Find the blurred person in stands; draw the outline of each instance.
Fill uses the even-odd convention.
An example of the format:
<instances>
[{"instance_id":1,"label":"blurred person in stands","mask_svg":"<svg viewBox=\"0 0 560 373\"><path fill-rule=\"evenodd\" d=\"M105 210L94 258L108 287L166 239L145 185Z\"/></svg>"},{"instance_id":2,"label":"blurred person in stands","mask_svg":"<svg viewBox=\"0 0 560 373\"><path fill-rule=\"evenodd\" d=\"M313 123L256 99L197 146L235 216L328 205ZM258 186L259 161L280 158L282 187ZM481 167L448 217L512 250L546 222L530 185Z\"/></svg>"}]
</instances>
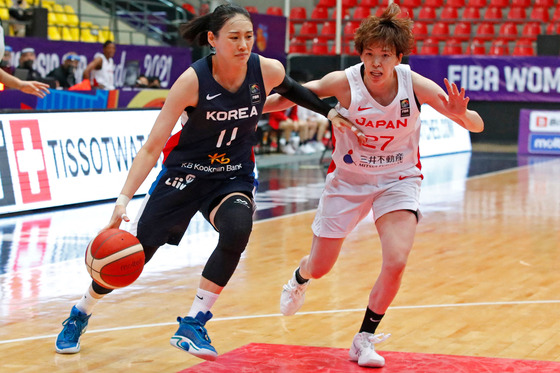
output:
<instances>
[{"instance_id":1,"label":"blurred person in stands","mask_svg":"<svg viewBox=\"0 0 560 373\"><path fill-rule=\"evenodd\" d=\"M41 75L38 71L34 69L34 65L36 57L34 48L28 47L23 49L22 49L19 60L19 65L16 67L19 69L23 69L28 70L27 76L26 76L25 80L38 80L43 79Z\"/></svg>"},{"instance_id":2,"label":"blurred person in stands","mask_svg":"<svg viewBox=\"0 0 560 373\"><path fill-rule=\"evenodd\" d=\"M267 95L272 89L293 101L328 116L334 125L352 127L336 111L310 91L288 77L281 62L251 52L254 42L254 30L250 15L245 8L228 3L217 7L212 13L194 19L179 28L183 38L202 47L211 46L213 53L193 63L174 83L147 139L135 157L108 224L104 229L118 228L123 220L130 221L125 210L128 203L164 153L163 167L145 198L138 217L133 224L132 230L144 248L147 263L161 246L167 244L178 245L195 213L200 212L219 234L217 245L203 269L198 289L186 317L178 317L179 328L169 341L173 346L203 359L216 360L217 353L210 340L205 325L213 316L210 310L236 269L251 234L253 222L255 178L255 160L253 150L255 131L263 111ZM85 332L94 307L99 300L113 291L93 282L82 298L72 308L56 341L56 352L61 353L77 353L80 349L80 336ZM180 131L171 136L172 131L185 110L188 115ZM176 299L184 301L184 295L178 294Z\"/></svg>"},{"instance_id":3,"label":"blurred person in stands","mask_svg":"<svg viewBox=\"0 0 560 373\"><path fill-rule=\"evenodd\" d=\"M4 53L2 57L2 60L0 60L0 68L10 75L13 75L14 71L14 67L12 65L12 54L13 50L10 46L6 45Z\"/></svg>"},{"instance_id":4,"label":"blurred person in stands","mask_svg":"<svg viewBox=\"0 0 560 373\"><path fill-rule=\"evenodd\" d=\"M83 79L89 80L92 87L93 88L108 90L115 90L114 80L115 64L113 58L116 52L116 46L112 41L108 40L103 45L102 53L96 53L93 60L87 65L83 73Z\"/></svg>"},{"instance_id":5,"label":"blurred person in stands","mask_svg":"<svg viewBox=\"0 0 560 373\"><path fill-rule=\"evenodd\" d=\"M74 52L69 52L63 56L63 63L57 67L47 74L47 77L51 77L57 80L57 87L61 87L67 89L76 84L75 71L81 58Z\"/></svg>"},{"instance_id":6,"label":"blurred person in stands","mask_svg":"<svg viewBox=\"0 0 560 373\"><path fill-rule=\"evenodd\" d=\"M17 0L9 9L10 19L14 36L21 37L25 37L26 33L26 25L31 21L32 17L32 11L27 4L26 0Z\"/></svg>"},{"instance_id":7,"label":"blurred person in stands","mask_svg":"<svg viewBox=\"0 0 560 373\"><path fill-rule=\"evenodd\" d=\"M149 88L161 88L161 82L159 78L155 76L150 76L152 77L148 77L149 84L148 85Z\"/></svg>"},{"instance_id":8,"label":"blurred person in stands","mask_svg":"<svg viewBox=\"0 0 560 373\"><path fill-rule=\"evenodd\" d=\"M288 109L279 111L269 112L269 126L273 129L281 132L278 141L279 150L285 154L295 154L299 143L295 144L292 143L292 134L298 130L298 125L297 110L293 110L293 108L288 108Z\"/></svg>"},{"instance_id":9,"label":"blurred person in stands","mask_svg":"<svg viewBox=\"0 0 560 373\"><path fill-rule=\"evenodd\" d=\"M280 299L280 310L285 315L294 315L303 305L306 289L311 279L319 279L332 269L338 257L345 239L359 222L371 213L381 245L382 265L377 279L370 293L362 323L350 346L349 357L361 367L383 367L386 360L375 351L374 345L386 339L390 335L376 334L377 327L398 292L409 254L412 248L417 225L421 215L419 209L419 196L422 178L419 150L421 104L428 104L440 113L472 132L481 132L485 124L477 112L467 109L469 98L465 96L465 91L444 79L447 93L433 81L412 71L408 65L401 64L402 58L410 53L414 44L411 18L400 17L400 7L392 2L380 17L370 16L364 20L356 31L354 41L362 62L341 71L331 72L321 79L304 85L321 97L335 97L338 101L336 109L362 131L368 141L359 144L355 137L334 128L335 147L330 168L312 227L313 237L310 253L302 258L298 267L283 288ZM277 100L282 103L283 98L272 96L269 101ZM276 104L275 108L282 109L287 106ZM357 285L350 283L347 288Z\"/></svg>"},{"instance_id":10,"label":"blurred person in stands","mask_svg":"<svg viewBox=\"0 0 560 373\"><path fill-rule=\"evenodd\" d=\"M149 79L144 75L139 75L137 78L135 86L137 88L148 88L149 86Z\"/></svg>"},{"instance_id":11,"label":"blurred person in stands","mask_svg":"<svg viewBox=\"0 0 560 373\"><path fill-rule=\"evenodd\" d=\"M10 88L17 89L25 93L34 95L41 98L45 97L45 95L49 93L49 87L47 84L36 81L23 81L16 77L7 73L7 72L0 68L0 83L1 83ZM4 36L3 27L0 21L0 55L4 55L5 46L4 41Z\"/></svg>"},{"instance_id":12,"label":"blurred person in stands","mask_svg":"<svg viewBox=\"0 0 560 373\"><path fill-rule=\"evenodd\" d=\"M329 127L329 123L328 119L320 114L300 106L298 106L297 110L300 126L300 137L302 142L302 146L304 146L307 153L326 150L322 141Z\"/></svg>"}]
</instances>

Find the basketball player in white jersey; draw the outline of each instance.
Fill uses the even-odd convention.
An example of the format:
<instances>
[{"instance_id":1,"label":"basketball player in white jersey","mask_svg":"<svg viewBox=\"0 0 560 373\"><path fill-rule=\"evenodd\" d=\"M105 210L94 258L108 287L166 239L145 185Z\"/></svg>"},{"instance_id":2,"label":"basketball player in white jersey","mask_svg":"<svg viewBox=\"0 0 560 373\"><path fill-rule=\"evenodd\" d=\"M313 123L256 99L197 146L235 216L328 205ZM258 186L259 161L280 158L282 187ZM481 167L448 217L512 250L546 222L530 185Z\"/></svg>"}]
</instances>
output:
<instances>
[{"instance_id":1,"label":"basketball player in white jersey","mask_svg":"<svg viewBox=\"0 0 560 373\"><path fill-rule=\"evenodd\" d=\"M92 86L95 88L107 90L112 90L116 89L114 82L114 73L116 67L113 58L116 51L116 47L114 43L108 40L103 45L103 53L96 53L93 60L87 65L83 73L83 79L89 79Z\"/></svg>"},{"instance_id":2,"label":"basketball player in white jersey","mask_svg":"<svg viewBox=\"0 0 560 373\"><path fill-rule=\"evenodd\" d=\"M419 195L422 177L419 158L420 112L421 104L427 104L468 130L474 132L482 132L484 124L478 113L467 109L468 98L463 90L445 80L447 94L434 82L410 70L409 66L401 64L403 56L409 54L413 46L412 19L399 17L400 8L393 2L380 17L371 16L362 22L355 35L355 45L362 62L343 71L331 72L321 79L304 85L321 97L336 97L339 102L336 109L364 134L367 141L361 144L351 131L334 127L335 143L333 159L312 228L314 235L310 254L302 259L293 276L283 288L280 308L283 315L294 315L303 304L305 291L311 279L317 279L327 274L335 264L345 238L362 219L372 212L381 243L383 263L379 276L371 291L363 322L350 347L350 359L365 367L383 367L386 361L374 350L374 344L383 341L389 335L375 334L378 325L398 291L409 253L412 247L418 221L421 216L419 209ZM264 110L286 108L286 100L272 95Z\"/></svg>"}]
</instances>

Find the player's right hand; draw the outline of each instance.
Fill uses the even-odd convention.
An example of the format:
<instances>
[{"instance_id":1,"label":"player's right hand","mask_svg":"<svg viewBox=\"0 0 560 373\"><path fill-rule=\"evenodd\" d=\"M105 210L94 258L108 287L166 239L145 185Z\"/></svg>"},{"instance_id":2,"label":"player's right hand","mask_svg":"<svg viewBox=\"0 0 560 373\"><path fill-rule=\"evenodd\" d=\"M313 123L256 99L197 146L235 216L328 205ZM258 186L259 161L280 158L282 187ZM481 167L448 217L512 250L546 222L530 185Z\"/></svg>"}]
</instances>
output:
<instances>
[{"instance_id":1,"label":"player's right hand","mask_svg":"<svg viewBox=\"0 0 560 373\"><path fill-rule=\"evenodd\" d=\"M358 142L362 145L366 143L367 139L361 130L350 122L350 121L340 114L333 107L328 114L328 119L332 122L333 126L341 130L347 128L351 130L357 136Z\"/></svg>"}]
</instances>

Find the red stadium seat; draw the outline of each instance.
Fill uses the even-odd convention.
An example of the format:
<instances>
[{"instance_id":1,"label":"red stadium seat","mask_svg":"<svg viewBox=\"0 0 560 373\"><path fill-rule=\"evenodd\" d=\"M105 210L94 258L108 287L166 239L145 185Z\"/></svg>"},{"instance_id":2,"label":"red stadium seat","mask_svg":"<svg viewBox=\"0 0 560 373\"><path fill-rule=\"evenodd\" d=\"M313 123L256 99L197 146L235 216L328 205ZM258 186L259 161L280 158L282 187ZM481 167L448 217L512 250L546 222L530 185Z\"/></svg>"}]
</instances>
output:
<instances>
[{"instance_id":1,"label":"red stadium seat","mask_svg":"<svg viewBox=\"0 0 560 373\"><path fill-rule=\"evenodd\" d=\"M487 6L488 0L468 0L466 6L466 7L470 7L483 8Z\"/></svg>"},{"instance_id":2,"label":"red stadium seat","mask_svg":"<svg viewBox=\"0 0 560 373\"><path fill-rule=\"evenodd\" d=\"M310 40L318 36L318 28L317 23L308 21L303 23L299 31L299 32L298 36L301 38Z\"/></svg>"},{"instance_id":3,"label":"red stadium seat","mask_svg":"<svg viewBox=\"0 0 560 373\"><path fill-rule=\"evenodd\" d=\"M476 28L475 37L482 40L490 40L494 38L495 36L495 30L494 25L493 23L485 22L480 22Z\"/></svg>"},{"instance_id":4,"label":"red stadium seat","mask_svg":"<svg viewBox=\"0 0 560 373\"><path fill-rule=\"evenodd\" d=\"M357 0L342 0L342 7L345 8L352 8L357 6L358 4Z\"/></svg>"},{"instance_id":5,"label":"red stadium seat","mask_svg":"<svg viewBox=\"0 0 560 373\"><path fill-rule=\"evenodd\" d=\"M315 38L314 40L313 38L311 53L315 55L325 55L330 54L327 41L325 39L319 38Z\"/></svg>"},{"instance_id":6,"label":"red stadium seat","mask_svg":"<svg viewBox=\"0 0 560 373\"><path fill-rule=\"evenodd\" d=\"M444 44L442 52L442 55L460 55L464 53L461 41L460 41L456 39L448 39Z\"/></svg>"},{"instance_id":7,"label":"red stadium seat","mask_svg":"<svg viewBox=\"0 0 560 373\"><path fill-rule=\"evenodd\" d=\"M464 41L470 40L472 31L472 26L471 22L462 22L455 23L455 27L453 32L453 36L458 39Z\"/></svg>"},{"instance_id":8,"label":"red stadium seat","mask_svg":"<svg viewBox=\"0 0 560 373\"><path fill-rule=\"evenodd\" d=\"M529 16L529 20L532 21L538 21L546 23L549 21L549 16L548 7L538 7L534 6Z\"/></svg>"},{"instance_id":9,"label":"red stadium seat","mask_svg":"<svg viewBox=\"0 0 560 373\"><path fill-rule=\"evenodd\" d=\"M478 22L480 19L480 9L476 7L465 7L462 16L463 21L471 21Z\"/></svg>"},{"instance_id":10,"label":"red stadium seat","mask_svg":"<svg viewBox=\"0 0 560 373\"><path fill-rule=\"evenodd\" d=\"M434 38L438 40L442 40L447 39L450 35L449 28L449 24L445 22L437 22L433 25L431 33L433 39Z\"/></svg>"},{"instance_id":11,"label":"red stadium seat","mask_svg":"<svg viewBox=\"0 0 560 373\"><path fill-rule=\"evenodd\" d=\"M440 14L440 21L451 22L456 22L459 17L458 8L454 7L447 6L442 9L442 10Z\"/></svg>"},{"instance_id":12,"label":"red stadium seat","mask_svg":"<svg viewBox=\"0 0 560 373\"><path fill-rule=\"evenodd\" d=\"M329 19L329 12L328 8L324 7L316 6L313 10L311 14L311 20L317 22L322 22Z\"/></svg>"},{"instance_id":13,"label":"red stadium seat","mask_svg":"<svg viewBox=\"0 0 560 373\"><path fill-rule=\"evenodd\" d=\"M447 0L445 4L445 6L450 7L459 8L463 8L465 5L465 0Z\"/></svg>"},{"instance_id":14,"label":"red stadium seat","mask_svg":"<svg viewBox=\"0 0 560 373\"><path fill-rule=\"evenodd\" d=\"M275 6L269 6L266 11L266 14L271 15L283 16L283 10L281 7Z\"/></svg>"},{"instance_id":15,"label":"red stadium seat","mask_svg":"<svg viewBox=\"0 0 560 373\"><path fill-rule=\"evenodd\" d=\"M321 28L320 35L325 37L330 38L334 37L336 32L336 23L333 21L327 21L329 22L324 22Z\"/></svg>"},{"instance_id":16,"label":"red stadium seat","mask_svg":"<svg viewBox=\"0 0 560 373\"><path fill-rule=\"evenodd\" d=\"M490 0L489 5L490 7L494 7L505 8L509 6L509 4L510 0Z\"/></svg>"},{"instance_id":17,"label":"red stadium seat","mask_svg":"<svg viewBox=\"0 0 560 373\"><path fill-rule=\"evenodd\" d=\"M549 8L555 5L555 0L534 0L533 7L538 7Z\"/></svg>"},{"instance_id":18,"label":"red stadium seat","mask_svg":"<svg viewBox=\"0 0 560 373\"><path fill-rule=\"evenodd\" d=\"M439 43L437 39L429 38L428 38L423 41L420 51L420 55L438 55L439 53Z\"/></svg>"},{"instance_id":19,"label":"red stadium seat","mask_svg":"<svg viewBox=\"0 0 560 373\"><path fill-rule=\"evenodd\" d=\"M468 48L468 53L472 55L486 55L486 49L484 41L479 39L473 39Z\"/></svg>"},{"instance_id":20,"label":"red stadium seat","mask_svg":"<svg viewBox=\"0 0 560 373\"><path fill-rule=\"evenodd\" d=\"M533 44L530 40L526 39L518 39L515 43L513 51L513 55L516 56L534 56L535 54L534 47L533 49Z\"/></svg>"},{"instance_id":21,"label":"red stadium seat","mask_svg":"<svg viewBox=\"0 0 560 373\"><path fill-rule=\"evenodd\" d=\"M302 54L308 53L306 41L303 39L296 37L290 40L289 54L290 53L304 53Z\"/></svg>"},{"instance_id":22,"label":"red stadium seat","mask_svg":"<svg viewBox=\"0 0 560 373\"><path fill-rule=\"evenodd\" d=\"M557 5L553 12L552 16L550 20L551 22L555 22L560 21L560 4L558 5Z\"/></svg>"},{"instance_id":23,"label":"red stadium seat","mask_svg":"<svg viewBox=\"0 0 560 373\"><path fill-rule=\"evenodd\" d=\"M380 17L383 13L385 11L386 7L379 6L381 7L378 7L375 13L375 16Z\"/></svg>"},{"instance_id":24,"label":"red stadium seat","mask_svg":"<svg viewBox=\"0 0 560 373\"><path fill-rule=\"evenodd\" d=\"M401 18L409 18L414 19L414 12L413 8L409 8L402 6L401 8L400 6L401 12L399 16Z\"/></svg>"},{"instance_id":25,"label":"red stadium seat","mask_svg":"<svg viewBox=\"0 0 560 373\"><path fill-rule=\"evenodd\" d=\"M318 7L325 7L327 8L336 6L336 0L319 0L319 1L317 4Z\"/></svg>"},{"instance_id":26,"label":"red stadium seat","mask_svg":"<svg viewBox=\"0 0 560 373\"><path fill-rule=\"evenodd\" d=\"M526 13L526 11L524 7L519 7L515 6L517 7L511 7L508 13L506 20L509 21L519 23L525 23L527 18Z\"/></svg>"},{"instance_id":27,"label":"red stadium seat","mask_svg":"<svg viewBox=\"0 0 560 373\"><path fill-rule=\"evenodd\" d=\"M416 21L415 23L414 21L412 32L416 41L421 41L428 37L428 28L427 24L420 21Z\"/></svg>"},{"instance_id":28,"label":"red stadium seat","mask_svg":"<svg viewBox=\"0 0 560 373\"><path fill-rule=\"evenodd\" d=\"M343 19L351 17L350 16L350 12L349 8L344 8L343 6L342 11L342 17ZM335 20L337 18L337 14L336 7L335 10L333 12L331 19Z\"/></svg>"},{"instance_id":29,"label":"red stadium seat","mask_svg":"<svg viewBox=\"0 0 560 373\"><path fill-rule=\"evenodd\" d=\"M489 55L500 56L501 56L509 55L509 52L508 41L503 39L496 39L492 41L489 51Z\"/></svg>"},{"instance_id":30,"label":"red stadium seat","mask_svg":"<svg viewBox=\"0 0 560 373\"><path fill-rule=\"evenodd\" d=\"M483 20L489 22L498 22L503 20L503 17L502 8L497 7L493 6L489 6L486 10L484 14Z\"/></svg>"},{"instance_id":31,"label":"red stadium seat","mask_svg":"<svg viewBox=\"0 0 560 373\"><path fill-rule=\"evenodd\" d=\"M443 6L443 0L424 0L423 7L429 7L438 8Z\"/></svg>"},{"instance_id":32,"label":"red stadium seat","mask_svg":"<svg viewBox=\"0 0 560 373\"><path fill-rule=\"evenodd\" d=\"M551 35L560 34L560 22L552 22L548 24L546 28L546 34Z\"/></svg>"},{"instance_id":33,"label":"red stadium seat","mask_svg":"<svg viewBox=\"0 0 560 373\"><path fill-rule=\"evenodd\" d=\"M400 4L401 6L410 8L414 9L421 6L422 5L422 1L420 0L402 0Z\"/></svg>"},{"instance_id":34,"label":"red stadium seat","mask_svg":"<svg viewBox=\"0 0 560 373\"><path fill-rule=\"evenodd\" d=\"M370 16L371 15L371 11L369 7L358 6L354 11L353 18L359 20L361 20Z\"/></svg>"},{"instance_id":35,"label":"red stadium seat","mask_svg":"<svg viewBox=\"0 0 560 373\"><path fill-rule=\"evenodd\" d=\"M498 37L504 40L513 40L517 39L518 35L517 24L513 22L504 22L500 27L498 33Z\"/></svg>"},{"instance_id":36,"label":"red stadium seat","mask_svg":"<svg viewBox=\"0 0 560 373\"><path fill-rule=\"evenodd\" d=\"M259 13L258 8L255 6L245 6L245 9L250 13Z\"/></svg>"},{"instance_id":37,"label":"red stadium seat","mask_svg":"<svg viewBox=\"0 0 560 373\"><path fill-rule=\"evenodd\" d=\"M344 25L343 32L343 37L346 39L353 39L355 33L360 24L359 22L348 22Z\"/></svg>"},{"instance_id":38,"label":"red stadium seat","mask_svg":"<svg viewBox=\"0 0 560 373\"><path fill-rule=\"evenodd\" d=\"M359 4L360 6L371 7L371 8L375 7L379 5L379 0L360 0ZM386 3L385 6L387 5Z\"/></svg>"},{"instance_id":39,"label":"red stadium seat","mask_svg":"<svg viewBox=\"0 0 560 373\"><path fill-rule=\"evenodd\" d=\"M526 8L530 6L531 6L531 0L511 0L511 2L510 6L513 7L519 7Z\"/></svg>"},{"instance_id":40,"label":"red stadium seat","mask_svg":"<svg viewBox=\"0 0 560 373\"><path fill-rule=\"evenodd\" d=\"M537 22L528 22L523 26L521 34L523 38L532 40L536 40L538 35L542 32L541 28L541 24Z\"/></svg>"},{"instance_id":41,"label":"red stadium seat","mask_svg":"<svg viewBox=\"0 0 560 373\"><path fill-rule=\"evenodd\" d=\"M422 6L424 7L421 7L417 16L417 20L423 21L426 22L433 22L437 20L437 16L435 8L426 6Z\"/></svg>"},{"instance_id":42,"label":"red stadium seat","mask_svg":"<svg viewBox=\"0 0 560 373\"><path fill-rule=\"evenodd\" d=\"M293 19L294 22L304 22L305 19L307 19L307 12L305 7L292 7L290 11L290 19Z\"/></svg>"}]
</instances>

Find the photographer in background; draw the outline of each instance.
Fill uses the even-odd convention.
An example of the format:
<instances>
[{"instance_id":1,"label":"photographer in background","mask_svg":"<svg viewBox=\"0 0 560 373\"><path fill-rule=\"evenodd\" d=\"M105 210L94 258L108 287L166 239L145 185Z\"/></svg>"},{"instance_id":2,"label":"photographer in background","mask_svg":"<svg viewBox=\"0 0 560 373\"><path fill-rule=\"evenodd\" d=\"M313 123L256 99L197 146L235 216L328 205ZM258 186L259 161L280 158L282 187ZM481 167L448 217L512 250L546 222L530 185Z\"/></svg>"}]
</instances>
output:
<instances>
[{"instance_id":1,"label":"photographer in background","mask_svg":"<svg viewBox=\"0 0 560 373\"><path fill-rule=\"evenodd\" d=\"M9 9L10 20L12 25L12 29L14 33L14 36L21 37L26 37L26 25L31 21L32 17L32 9L30 9L26 1L27 0L17 0Z\"/></svg>"}]
</instances>

